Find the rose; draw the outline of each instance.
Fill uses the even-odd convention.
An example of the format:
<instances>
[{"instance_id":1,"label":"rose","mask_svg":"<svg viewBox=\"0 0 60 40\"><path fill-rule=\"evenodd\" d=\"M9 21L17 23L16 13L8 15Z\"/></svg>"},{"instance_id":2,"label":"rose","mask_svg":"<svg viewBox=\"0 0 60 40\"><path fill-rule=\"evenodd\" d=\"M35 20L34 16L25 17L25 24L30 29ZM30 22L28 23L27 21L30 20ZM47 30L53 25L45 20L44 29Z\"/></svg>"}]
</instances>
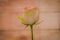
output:
<instances>
[{"instance_id":1,"label":"rose","mask_svg":"<svg viewBox=\"0 0 60 40\"><path fill-rule=\"evenodd\" d=\"M36 7L32 8L25 8L24 15L24 17L18 16L18 18L21 22L22 23L28 26L30 26L31 30L31 32L32 40L33 40L33 25L35 25L39 20L39 9Z\"/></svg>"}]
</instances>

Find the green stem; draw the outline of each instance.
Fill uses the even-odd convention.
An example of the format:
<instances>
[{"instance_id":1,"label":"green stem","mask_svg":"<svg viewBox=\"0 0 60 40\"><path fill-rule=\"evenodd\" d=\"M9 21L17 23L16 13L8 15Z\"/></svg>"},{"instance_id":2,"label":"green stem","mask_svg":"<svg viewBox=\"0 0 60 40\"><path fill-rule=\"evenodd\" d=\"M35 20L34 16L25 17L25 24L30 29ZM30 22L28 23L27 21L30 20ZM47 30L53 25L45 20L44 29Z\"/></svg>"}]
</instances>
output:
<instances>
[{"instance_id":1,"label":"green stem","mask_svg":"<svg viewBox=\"0 0 60 40\"><path fill-rule=\"evenodd\" d=\"M32 40L33 40L33 25L30 25L31 30L31 34Z\"/></svg>"}]
</instances>

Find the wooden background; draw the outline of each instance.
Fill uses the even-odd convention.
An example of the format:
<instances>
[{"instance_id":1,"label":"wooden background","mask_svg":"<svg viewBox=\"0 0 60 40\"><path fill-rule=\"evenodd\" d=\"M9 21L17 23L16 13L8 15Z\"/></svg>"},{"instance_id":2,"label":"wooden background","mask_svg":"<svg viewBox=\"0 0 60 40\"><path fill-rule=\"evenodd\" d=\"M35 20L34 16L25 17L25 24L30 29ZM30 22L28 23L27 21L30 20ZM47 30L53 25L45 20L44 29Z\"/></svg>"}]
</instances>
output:
<instances>
[{"instance_id":1,"label":"wooden background","mask_svg":"<svg viewBox=\"0 0 60 40\"><path fill-rule=\"evenodd\" d=\"M22 17L23 15L23 14L24 7L28 6L26 7L38 7L40 10L40 21L43 20L44 20L41 24L37 25L34 25L34 40L60 40L59 36L60 38L60 0L0 0L0 40L31 40L30 28L29 27L25 28L25 25L21 24L18 19L17 16L21 15Z\"/></svg>"}]
</instances>

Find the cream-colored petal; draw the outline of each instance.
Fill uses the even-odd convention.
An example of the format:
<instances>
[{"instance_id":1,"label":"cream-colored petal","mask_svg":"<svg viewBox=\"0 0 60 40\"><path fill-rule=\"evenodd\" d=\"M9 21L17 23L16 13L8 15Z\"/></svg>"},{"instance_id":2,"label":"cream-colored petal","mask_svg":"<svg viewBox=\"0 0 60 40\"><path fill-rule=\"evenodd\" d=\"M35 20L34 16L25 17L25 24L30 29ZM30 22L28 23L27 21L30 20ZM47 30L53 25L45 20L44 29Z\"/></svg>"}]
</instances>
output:
<instances>
[{"instance_id":1,"label":"cream-colored petal","mask_svg":"<svg viewBox=\"0 0 60 40\"><path fill-rule=\"evenodd\" d=\"M38 13L36 12L38 11L37 8L33 8L25 11L25 17L26 15L25 19L27 20L27 23L31 24L37 20Z\"/></svg>"}]
</instances>

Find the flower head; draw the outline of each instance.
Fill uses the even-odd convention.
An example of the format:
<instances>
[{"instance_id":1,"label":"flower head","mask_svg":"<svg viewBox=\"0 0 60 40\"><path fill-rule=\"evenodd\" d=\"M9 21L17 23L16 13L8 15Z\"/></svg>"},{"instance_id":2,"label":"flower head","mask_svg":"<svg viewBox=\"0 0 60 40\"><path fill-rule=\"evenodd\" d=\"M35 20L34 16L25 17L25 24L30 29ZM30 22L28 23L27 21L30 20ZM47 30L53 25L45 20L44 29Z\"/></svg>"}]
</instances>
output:
<instances>
[{"instance_id":1,"label":"flower head","mask_svg":"<svg viewBox=\"0 0 60 40\"><path fill-rule=\"evenodd\" d=\"M39 19L39 12L38 8L34 7L36 8L25 8L24 13L24 18L23 18L20 16L18 16L18 19L24 24L32 24L36 23Z\"/></svg>"}]
</instances>

